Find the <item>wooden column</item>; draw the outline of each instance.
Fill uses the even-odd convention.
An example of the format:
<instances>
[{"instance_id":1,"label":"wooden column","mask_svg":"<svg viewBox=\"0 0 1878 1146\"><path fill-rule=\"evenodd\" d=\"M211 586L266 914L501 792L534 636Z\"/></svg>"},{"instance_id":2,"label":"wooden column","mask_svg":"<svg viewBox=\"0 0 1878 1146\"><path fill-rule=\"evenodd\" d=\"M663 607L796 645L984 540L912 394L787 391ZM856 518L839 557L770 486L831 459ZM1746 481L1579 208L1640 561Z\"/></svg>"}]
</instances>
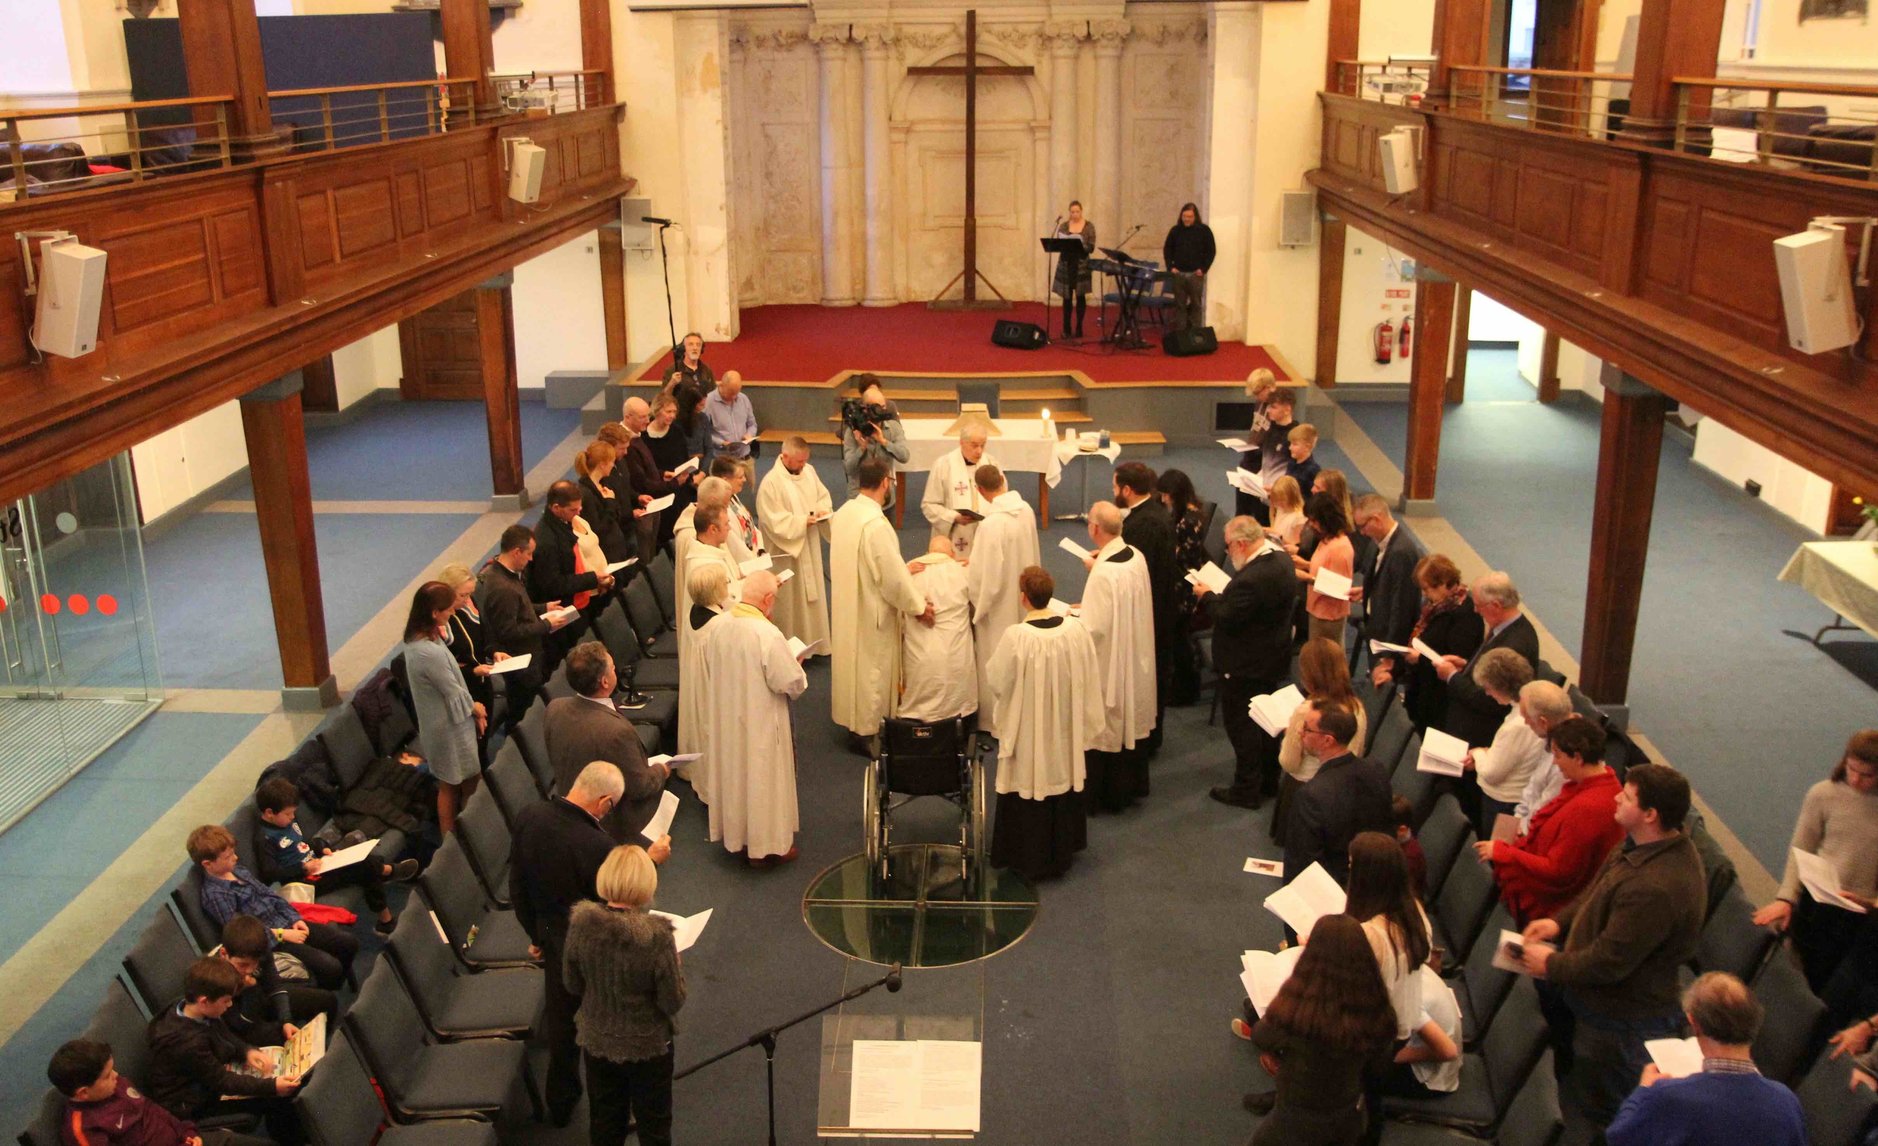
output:
<instances>
[{"instance_id":1,"label":"wooden column","mask_svg":"<svg viewBox=\"0 0 1878 1146\"><path fill-rule=\"evenodd\" d=\"M1543 404L1550 404L1558 401L1561 385L1558 368L1560 348L1560 338L1556 332L1545 330L1543 338L1537 379L1538 401Z\"/></svg>"},{"instance_id":2,"label":"wooden column","mask_svg":"<svg viewBox=\"0 0 1878 1146\"><path fill-rule=\"evenodd\" d=\"M1323 218L1320 242L1315 383L1322 388L1334 388L1336 384L1341 316L1341 305L1347 224L1337 217L1326 214Z\"/></svg>"},{"instance_id":3,"label":"wooden column","mask_svg":"<svg viewBox=\"0 0 1878 1146\"><path fill-rule=\"evenodd\" d=\"M493 47L488 0L439 0L447 78L457 81L475 82L473 102L478 116L493 115L497 110L494 86L489 77L493 66ZM586 47L585 7L583 3L582 23L583 53Z\"/></svg>"},{"instance_id":4,"label":"wooden column","mask_svg":"<svg viewBox=\"0 0 1878 1146\"><path fill-rule=\"evenodd\" d=\"M338 702L337 685L330 668L308 469L301 398L302 376L297 370L239 399L262 549L281 660L284 704L289 710L314 711Z\"/></svg>"},{"instance_id":5,"label":"wooden column","mask_svg":"<svg viewBox=\"0 0 1878 1146\"><path fill-rule=\"evenodd\" d=\"M1449 368L1446 386L1445 399L1446 403L1458 404L1464 402L1469 351L1469 330L1471 319L1471 303L1472 291L1463 284L1457 284Z\"/></svg>"},{"instance_id":6,"label":"wooden column","mask_svg":"<svg viewBox=\"0 0 1878 1146\"><path fill-rule=\"evenodd\" d=\"M1667 398L1631 377L1608 367L1605 372L1601 439L1596 485L1580 670L1580 687L1595 701L1612 705L1626 700L1650 532L1667 404Z\"/></svg>"},{"instance_id":7,"label":"wooden column","mask_svg":"<svg viewBox=\"0 0 1878 1146\"><path fill-rule=\"evenodd\" d=\"M606 358L609 371L617 371L628 365L628 353L624 256L621 224L617 220L601 227L599 231L599 256Z\"/></svg>"},{"instance_id":8,"label":"wooden column","mask_svg":"<svg viewBox=\"0 0 1878 1146\"><path fill-rule=\"evenodd\" d=\"M1424 103L1439 106L1447 106L1451 86L1450 69L1457 65L1481 65L1487 63L1489 21L1491 6L1488 0L1435 0L1432 48L1436 57Z\"/></svg>"},{"instance_id":9,"label":"wooden column","mask_svg":"<svg viewBox=\"0 0 1878 1146\"><path fill-rule=\"evenodd\" d=\"M1344 90L1339 73L1339 60L1357 60L1359 51L1361 0L1331 0L1329 12L1329 32L1327 48L1325 91L1340 92Z\"/></svg>"},{"instance_id":10,"label":"wooden column","mask_svg":"<svg viewBox=\"0 0 1878 1146\"><path fill-rule=\"evenodd\" d=\"M526 508L530 500L525 486L511 291L513 272L505 272L473 288L484 397L488 423L494 509L501 510Z\"/></svg>"},{"instance_id":11,"label":"wooden column","mask_svg":"<svg viewBox=\"0 0 1878 1146\"><path fill-rule=\"evenodd\" d=\"M1448 339L1438 334L1422 336L1411 367L1409 424L1404 468L1403 509L1410 509L1434 499L1448 364ZM1456 289L1454 281L1430 271L1419 271L1414 329L1425 332L1446 332L1452 328Z\"/></svg>"},{"instance_id":12,"label":"wooden column","mask_svg":"<svg viewBox=\"0 0 1878 1146\"><path fill-rule=\"evenodd\" d=\"M1630 103L1620 138L1655 146L1672 145L1677 108L1673 78L1711 78L1715 76L1726 0L1642 0ZM1691 120L1707 122L1709 97L1701 92L1690 103Z\"/></svg>"},{"instance_id":13,"label":"wooden column","mask_svg":"<svg viewBox=\"0 0 1878 1146\"><path fill-rule=\"evenodd\" d=\"M602 90L592 102L616 102L618 98L614 72L613 45L609 0L580 0L580 26L583 69L603 71Z\"/></svg>"},{"instance_id":14,"label":"wooden column","mask_svg":"<svg viewBox=\"0 0 1878 1146\"><path fill-rule=\"evenodd\" d=\"M254 0L178 0L177 13L190 94L194 96L233 96L233 102L226 106L226 123L231 153L242 159L283 151L286 144L273 129ZM213 111L198 112L197 120L205 137L216 130Z\"/></svg>"}]
</instances>

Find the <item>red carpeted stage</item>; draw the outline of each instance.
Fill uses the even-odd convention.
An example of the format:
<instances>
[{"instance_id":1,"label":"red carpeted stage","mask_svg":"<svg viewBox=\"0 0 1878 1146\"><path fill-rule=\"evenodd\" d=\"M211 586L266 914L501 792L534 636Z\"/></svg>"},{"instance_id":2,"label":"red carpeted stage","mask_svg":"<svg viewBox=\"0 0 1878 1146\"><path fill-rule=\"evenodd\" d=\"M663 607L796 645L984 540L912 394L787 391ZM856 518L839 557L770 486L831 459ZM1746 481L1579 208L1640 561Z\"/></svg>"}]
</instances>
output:
<instances>
[{"instance_id":1,"label":"red carpeted stage","mask_svg":"<svg viewBox=\"0 0 1878 1146\"><path fill-rule=\"evenodd\" d=\"M1282 382L1297 377L1272 347L1222 341L1215 354L1181 358L1165 355L1158 346L1159 328L1149 327L1150 350L1116 351L1101 343L1092 306L1085 323L1086 341L1079 345L1053 344L1038 350L1020 350L993 345L990 333L999 318L1044 324L1044 306L1025 302L1008 311L945 311L914 303L885 308L772 305L742 310L737 340L708 346L705 357L718 376L734 368L749 382L824 382L845 371L976 373L1080 372L1093 382L1241 383L1254 368L1271 368ZM653 366L663 368L671 359L664 355ZM651 367L636 377L656 376Z\"/></svg>"}]
</instances>

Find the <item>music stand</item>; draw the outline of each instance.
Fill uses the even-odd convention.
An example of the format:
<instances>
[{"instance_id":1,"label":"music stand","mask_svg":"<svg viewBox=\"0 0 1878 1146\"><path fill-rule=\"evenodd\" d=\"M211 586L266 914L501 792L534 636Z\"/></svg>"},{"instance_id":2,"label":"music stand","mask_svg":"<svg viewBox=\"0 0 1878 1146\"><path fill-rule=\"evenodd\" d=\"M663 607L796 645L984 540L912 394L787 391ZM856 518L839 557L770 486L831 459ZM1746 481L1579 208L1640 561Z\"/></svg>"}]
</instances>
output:
<instances>
[{"instance_id":1,"label":"music stand","mask_svg":"<svg viewBox=\"0 0 1878 1146\"><path fill-rule=\"evenodd\" d=\"M1042 237L1039 242L1043 250L1058 261L1051 266L1050 289L1053 294L1058 266L1067 262L1069 289L1073 290L1079 275L1080 263L1087 257L1083 240L1076 236L1053 236ZM1050 321L1049 308L1046 304L1046 340L1053 328ZM1062 298L1061 306L1066 312L1068 299L1066 293Z\"/></svg>"}]
</instances>

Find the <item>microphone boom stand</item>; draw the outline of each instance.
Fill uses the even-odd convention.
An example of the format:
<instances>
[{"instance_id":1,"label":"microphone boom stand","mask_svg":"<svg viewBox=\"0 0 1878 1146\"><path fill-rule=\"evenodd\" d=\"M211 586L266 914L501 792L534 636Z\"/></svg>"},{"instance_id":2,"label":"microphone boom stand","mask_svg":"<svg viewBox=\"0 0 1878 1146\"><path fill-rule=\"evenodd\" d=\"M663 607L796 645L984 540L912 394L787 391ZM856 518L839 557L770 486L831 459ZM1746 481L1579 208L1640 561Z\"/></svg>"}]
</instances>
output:
<instances>
[{"instance_id":1,"label":"microphone boom stand","mask_svg":"<svg viewBox=\"0 0 1878 1146\"><path fill-rule=\"evenodd\" d=\"M680 358L679 347L675 332L675 323L669 275L669 263L666 245L666 231L673 224L664 222L658 224L659 245L664 281L664 288L668 319L668 333L675 363Z\"/></svg>"},{"instance_id":2,"label":"microphone boom stand","mask_svg":"<svg viewBox=\"0 0 1878 1146\"><path fill-rule=\"evenodd\" d=\"M898 992L902 982L902 967L896 963L880 978L853 988L834 1000L757 1033L744 1042L690 1066L674 1075L675 1082L748 1048L761 1046L765 1054L769 1146L777 1146L774 1080L774 1056L778 1034L885 985L892 992Z\"/></svg>"}]
</instances>

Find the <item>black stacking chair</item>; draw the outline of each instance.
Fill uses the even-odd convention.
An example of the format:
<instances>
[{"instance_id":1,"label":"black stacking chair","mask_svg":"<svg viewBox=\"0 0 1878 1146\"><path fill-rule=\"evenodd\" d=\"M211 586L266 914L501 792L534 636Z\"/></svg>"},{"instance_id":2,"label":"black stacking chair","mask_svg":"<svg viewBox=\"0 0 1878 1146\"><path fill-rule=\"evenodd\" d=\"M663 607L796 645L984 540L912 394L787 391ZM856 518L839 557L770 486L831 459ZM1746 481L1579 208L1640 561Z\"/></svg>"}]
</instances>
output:
<instances>
[{"instance_id":1,"label":"black stacking chair","mask_svg":"<svg viewBox=\"0 0 1878 1146\"><path fill-rule=\"evenodd\" d=\"M64 1146L61 1125L66 1099L58 1090L49 1088L42 1097L38 1110L33 1119L17 1138L18 1146Z\"/></svg>"},{"instance_id":2,"label":"black stacking chair","mask_svg":"<svg viewBox=\"0 0 1878 1146\"><path fill-rule=\"evenodd\" d=\"M1410 804L1412 824L1418 833L1432 812L1440 792L1434 774L1421 771L1416 767L1422 741L1418 734L1412 734L1394 761L1372 756L1391 776L1391 791L1407 798Z\"/></svg>"},{"instance_id":3,"label":"black stacking chair","mask_svg":"<svg viewBox=\"0 0 1878 1146\"><path fill-rule=\"evenodd\" d=\"M1729 889L1705 921L1695 961L1696 967L1700 972L1723 971L1734 975L1745 983L1753 984L1780 938L1773 929L1753 923L1754 908L1737 886Z\"/></svg>"},{"instance_id":4,"label":"black stacking chair","mask_svg":"<svg viewBox=\"0 0 1878 1146\"><path fill-rule=\"evenodd\" d=\"M220 943L220 928L208 915L201 905L202 881L205 877L200 864L191 863L181 882L171 893L171 900L180 918L199 951L206 952Z\"/></svg>"},{"instance_id":5,"label":"black stacking chair","mask_svg":"<svg viewBox=\"0 0 1878 1146\"><path fill-rule=\"evenodd\" d=\"M1546 1051L1513 1098L1494 1141L1499 1146L1556 1146L1563 1134L1564 1124L1559 1098L1558 1085L1550 1051ZM1385 1146L1481 1146L1482 1139L1447 1128L1430 1125L1397 1123L1386 1126L1382 1140Z\"/></svg>"},{"instance_id":6,"label":"black stacking chair","mask_svg":"<svg viewBox=\"0 0 1878 1146\"><path fill-rule=\"evenodd\" d=\"M1369 741L1364 755L1381 765L1386 773L1394 771L1406 745L1414 734L1414 728L1404 705L1398 703L1386 702L1379 722L1374 712L1366 712Z\"/></svg>"},{"instance_id":7,"label":"black stacking chair","mask_svg":"<svg viewBox=\"0 0 1878 1146\"><path fill-rule=\"evenodd\" d=\"M114 977L106 984L102 1000L81 1037L109 1044L112 1048L116 1069L121 1075L141 1085L148 1077L151 1058L148 1047L148 1018L133 999L129 990L120 979Z\"/></svg>"},{"instance_id":8,"label":"black stacking chair","mask_svg":"<svg viewBox=\"0 0 1878 1146\"><path fill-rule=\"evenodd\" d=\"M1867 1089L1849 1090L1852 1063L1849 1057L1835 1059L1821 1055L1794 1089L1802 1108L1809 1143L1813 1146L1857 1146L1866 1141L1866 1135L1878 1125L1878 1095Z\"/></svg>"},{"instance_id":9,"label":"black stacking chair","mask_svg":"<svg viewBox=\"0 0 1878 1146\"><path fill-rule=\"evenodd\" d=\"M440 1043L429 1038L419 1012L387 962L373 968L343 1021L345 1030L379 1089L393 1118L401 1122L442 1118L475 1118L495 1121L507 1105L519 1077L527 1081L530 1098L539 1114L539 1103L531 1080L527 1080L526 1045L519 1039L477 1039Z\"/></svg>"},{"instance_id":10,"label":"black stacking chair","mask_svg":"<svg viewBox=\"0 0 1878 1146\"><path fill-rule=\"evenodd\" d=\"M1479 861L1469 848L1475 837L1469 829L1464 835L1460 854L1453 864L1439 896L1434 899L1431 919L1436 943L1446 951L1448 969L1453 973L1453 962L1472 948L1498 895L1490 867Z\"/></svg>"},{"instance_id":11,"label":"black stacking chair","mask_svg":"<svg viewBox=\"0 0 1878 1146\"><path fill-rule=\"evenodd\" d=\"M154 1015L181 998L184 978L190 965L201 957L172 912L160 906L123 961L126 975L149 1013Z\"/></svg>"},{"instance_id":12,"label":"black stacking chair","mask_svg":"<svg viewBox=\"0 0 1878 1146\"><path fill-rule=\"evenodd\" d=\"M548 701L574 697L576 692L568 682L566 661L563 661L543 684L542 694Z\"/></svg>"},{"instance_id":13,"label":"black stacking chair","mask_svg":"<svg viewBox=\"0 0 1878 1146\"><path fill-rule=\"evenodd\" d=\"M1392 708L1403 708L1398 702L1398 686L1393 680L1379 688L1368 683L1367 678L1359 678L1355 683L1356 690L1363 699L1365 709L1366 727L1370 732L1371 748L1382 733L1383 722ZM1405 708L1402 719L1408 720ZM1410 722L1410 732L1414 728Z\"/></svg>"},{"instance_id":14,"label":"black stacking chair","mask_svg":"<svg viewBox=\"0 0 1878 1146\"><path fill-rule=\"evenodd\" d=\"M648 578L638 578L629 584L625 596L626 611L643 653L653 659L676 658L678 650L677 634L668 627Z\"/></svg>"},{"instance_id":15,"label":"black stacking chair","mask_svg":"<svg viewBox=\"0 0 1878 1146\"><path fill-rule=\"evenodd\" d=\"M1468 953L1459 977L1449 980L1461 1009L1464 1046L1475 1046L1485 1034L1518 977L1515 973L1495 968L1492 963L1501 932L1514 930L1514 919L1503 905L1496 904Z\"/></svg>"},{"instance_id":16,"label":"black stacking chair","mask_svg":"<svg viewBox=\"0 0 1878 1146\"><path fill-rule=\"evenodd\" d=\"M1753 1060L1765 1077L1790 1085L1806 1072L1825 1040L1828 1014L1825 1004L1812 994L1796 959L1784 955L1769 960L1750 989L1766 1011L1761 1030L1751 1046Z\"/></svg>"},{"instance_id":17,"label":"black stacking chair","mask_svg":"<svg viewBox=\"0 0 1878 1146\"><path fill-rule=\"evenodd\" d=\"M336 1033L317 1069L312 1072L294 1100L312 1146L355 1146L375 1142L380 1146L497 1146L499 1140L494 1127L487 1122L464 1119L435 1119L412 1126L385 1125L383 1109L371 1078L346 1034Z\"/></svg>"},{"instance_id":18,"label":"black stacking chair","mask_svg":"<svg viewBox=\"0 0 1878 1146\"><path fill-rule=\"evenodd\" d=\"M1427 878L1424 900L1431 903L1436 901L1469 831L1469 824L1456 799L1449 794L1438 800L1418 836L1426 860Z\"/></svg>"},{"instance_id":19,"label":"black stacking chair","mask_svg":"<svg viewBox=\"0 0 1878 1146\"><path fill-rule=\"evenodd\" d=\"M511 907L508 897L509 858L512 840L508 824L487 785L478 787L458 815L455 834L488 900L498 908Z\"/></svg>"},{"instance_id":20,"label":"black stacking chair","mask_svg":"<svg viewBox=\"0 0 1878 1146\"><path fill-rule=\"evenodd\" d=\"M330 757L342 794L356 786L378 753L355 708L351 704L340 705L335 715L316 733Z\"/></svg>"},{"instance_id":21,"label":"black stacking chair","mask_svg":"<svg viewBox=\"0 0 1878 1146\"><path fill-rule=\"evenodd\" d=\"M676 602L675 585L675 574L672 555L668 550L660 550L651 561L645 563L646 578L650 581L654 596L667 627L675 627L677 619L674 615Z\"/></svg>"},{"instance_id":22,"label":"black stacking chair","mask_svg":"<svg viewBox=\"0 0 1878 1146\"><path fill-rule=\"evenodd\" d=\"M553 795L554 771L546 743L545 726L547 702L539 698L516 726L511 737L516 744L535 779L538 788L544 796Z\"/></svg>"},{"instance_id":23,"label":"black stacking chair","mask_svg":"<svg viewBox=\"0 0 1878 1146\"><path fill-rule=\"evenodd\" d=\"M423 904L414 898L407 904L387 942L387 949L399 976L431 1034L444 1041L492 1037L528 1037L539 1020L545 994L545 976L536 969L493 970L476 974L461 973L448 944L439 938Z\"/></svg>"},{"instance_id":24,"label":"black stacking chair","mask_svg":"<svg viewBox=\"0 0 1878 1146\"><path fill-rule=\"evenodd\" d=\"M452 835L434 855L430 865L419 878L419 890L463 966L472 972L495 968L532 966L534 961L527 952L531 942L513 912L490 907L463 848Z\"/></svg>"},{"instance_id":25,"label":"black stacking chair","mask_svg":"<svg viewBox=\"0 0 1878 1146\"><path fill-rule=\"evenodd\" d=\"M1546 1050L1546 1027L1532 980L1520 978L1485 1033L1479 1052L1464 1052L1460 1088L1452 1093L1425 1097L1385 1097L1383 1111L1392 1119L1433 1123L1465 1129L1482 1136L1494 1133L1509 1115L1516 1096L1529 1079Z\"/></svg>"},{"instance_id":26,"label":"black stacking chair","mask_svg":"<svg viewBox=\"0 0 1878 1146\"><path fill-rule=\"evenodd\" d=\"M679 669L675 658L653 660L645 657L637 634L623 605L616 600L596 618L595 637L603 642L613 658L622 689L630 679L635 688L642 691L675 691L679 686Z\"/></svg>"},{"instance_id":27,"label":"black stacking chair","mask_svg":"<svg viewBox=\"0 0 1878 1146\"><path fill-rule=\"evenodd\" d=\"M492 763L483 769L485 785L502 811L511 829L519 816L530 805L544 798L535 778L524 759L519 747L511 736L498 750Z\"/></svg>"}]
</instances>

